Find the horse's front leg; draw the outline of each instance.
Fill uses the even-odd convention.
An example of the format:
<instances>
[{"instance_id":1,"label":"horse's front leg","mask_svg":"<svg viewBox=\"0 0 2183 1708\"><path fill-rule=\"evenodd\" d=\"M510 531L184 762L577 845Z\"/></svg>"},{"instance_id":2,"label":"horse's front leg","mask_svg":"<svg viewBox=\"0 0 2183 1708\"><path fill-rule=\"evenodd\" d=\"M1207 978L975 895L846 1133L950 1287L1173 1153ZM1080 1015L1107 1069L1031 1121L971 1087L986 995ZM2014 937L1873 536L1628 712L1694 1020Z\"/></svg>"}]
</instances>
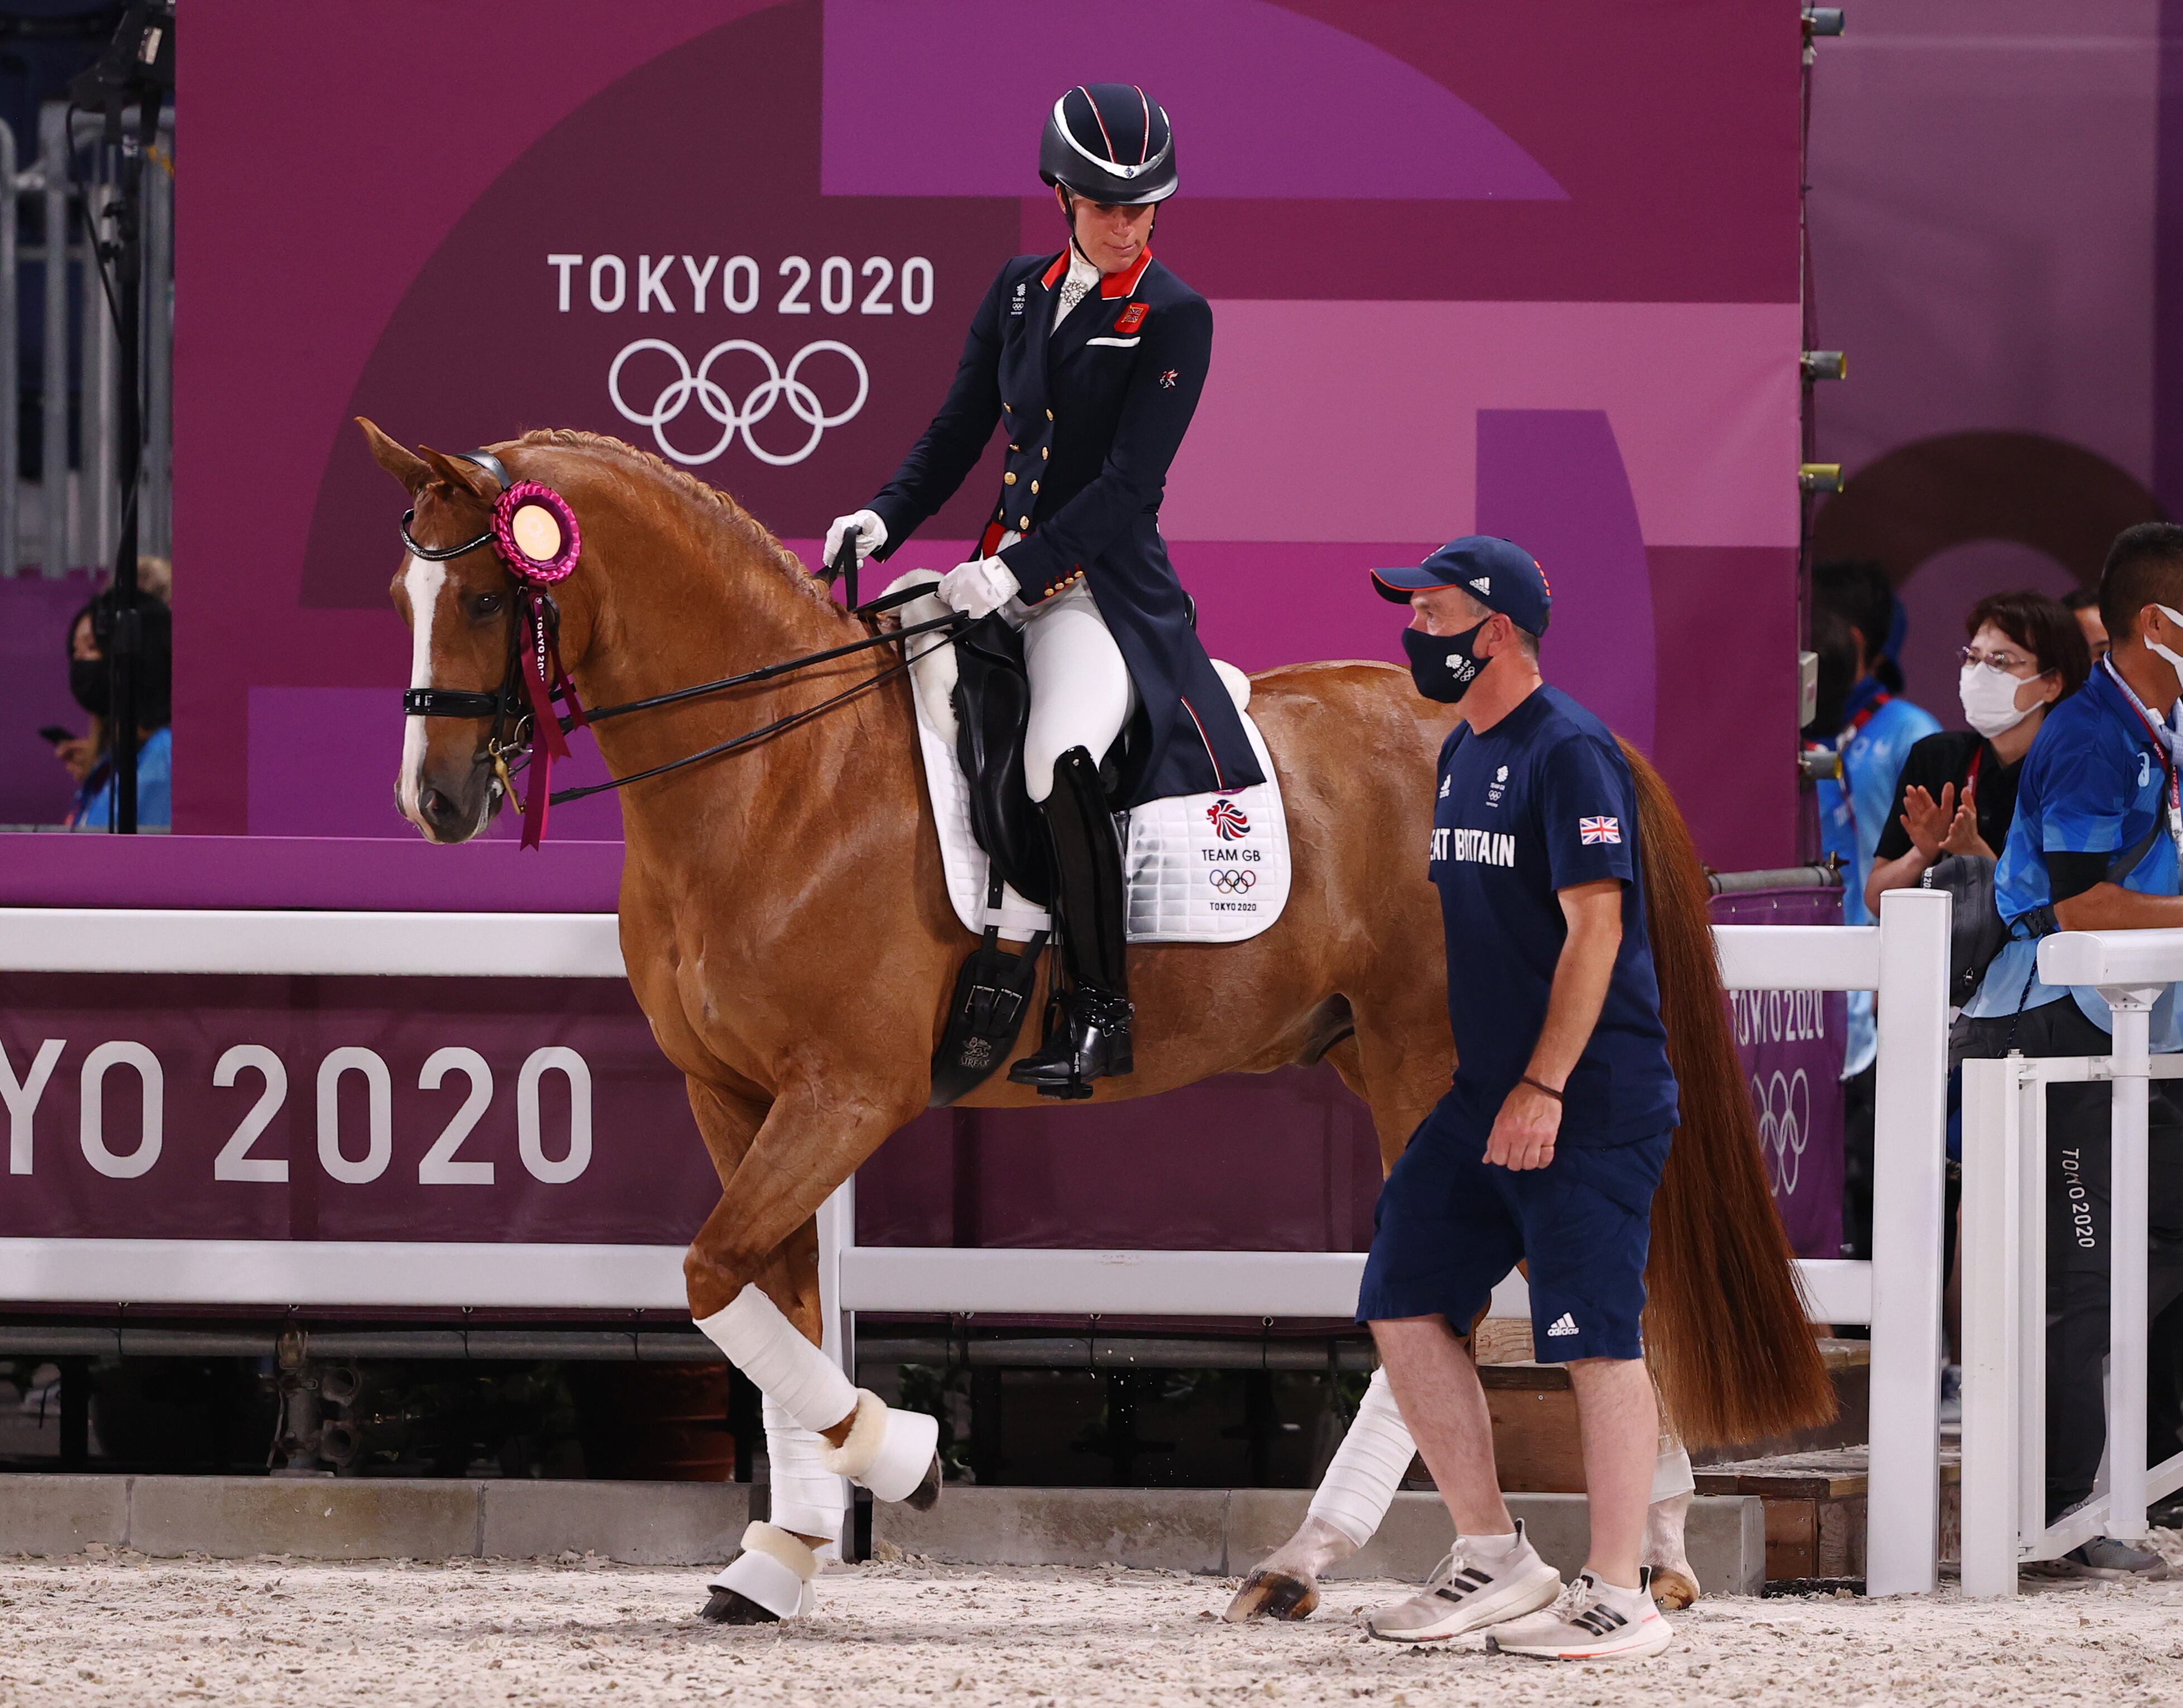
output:
<instances>
[{"instance_id":1,"label":"horse's front leg","mask_svg":"<svg viewBox=\"0 0 2183 1708\"><path fill-rule=\"evenodd\" d=\"M842 1476L858 1482L880 1498L929 1507L940 1490L936 1418L892 1409L869 1390L860 1390L821 1352L814 1213L825 1197L921 1105L921 1095L907 1090L891 1096L823 1074L779 1093L685 1260L692 1318L762 1392L776 1498L773 1521L750 1526L742 1554L715 1581L707 1617L734 1623L780 1617L800 1610L818 1565L817 1549L839 1539Z\"/></svg>"}]
</instances>

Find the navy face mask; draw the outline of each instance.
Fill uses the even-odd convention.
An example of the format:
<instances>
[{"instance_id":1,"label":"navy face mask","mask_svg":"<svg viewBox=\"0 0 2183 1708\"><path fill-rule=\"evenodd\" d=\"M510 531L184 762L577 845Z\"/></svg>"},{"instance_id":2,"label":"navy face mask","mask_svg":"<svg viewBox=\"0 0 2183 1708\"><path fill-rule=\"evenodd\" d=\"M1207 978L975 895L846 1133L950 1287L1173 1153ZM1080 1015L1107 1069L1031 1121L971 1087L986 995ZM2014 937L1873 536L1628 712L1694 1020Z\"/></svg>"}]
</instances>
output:
<instances>
[{"instance_id":1,"label":"navy face mask","mask_svg":"<svg viewBox=\"0 0 2183 1708\"><path fill-rule=\"evenodd\" d=\"M1401 637L1409 660L1414 682L1420 696L1446 704L1459 701L1475 681L1483 664L1472 652L1475 640L1490 618L1454 635L1436 636L1414 628L1405 628Z\"/></svg>"}]
</instances>

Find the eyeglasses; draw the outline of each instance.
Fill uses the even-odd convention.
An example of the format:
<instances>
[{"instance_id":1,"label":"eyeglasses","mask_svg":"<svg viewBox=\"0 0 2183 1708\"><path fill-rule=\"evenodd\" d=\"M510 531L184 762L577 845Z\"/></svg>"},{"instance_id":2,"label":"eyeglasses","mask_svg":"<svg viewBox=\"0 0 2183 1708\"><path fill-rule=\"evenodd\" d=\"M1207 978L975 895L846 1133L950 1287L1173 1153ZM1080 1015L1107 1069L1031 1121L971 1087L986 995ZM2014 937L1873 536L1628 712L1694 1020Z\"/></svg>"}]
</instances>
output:
<instances>
[{"instance_id":1,"label":"eyeglasses","mask_svg":"<svg viewBox=\"0 0 2183 1708\"><path fill-rule=\"evenodd\" d=\"M2029 672L2034 674L2045 674L2037 670L2036 661L2009 652L1981 652L1974 646L1966 646L1958 650L1959 668L1982 667L2001 675L2019 676Z\"/></svg>"}]
</instances>

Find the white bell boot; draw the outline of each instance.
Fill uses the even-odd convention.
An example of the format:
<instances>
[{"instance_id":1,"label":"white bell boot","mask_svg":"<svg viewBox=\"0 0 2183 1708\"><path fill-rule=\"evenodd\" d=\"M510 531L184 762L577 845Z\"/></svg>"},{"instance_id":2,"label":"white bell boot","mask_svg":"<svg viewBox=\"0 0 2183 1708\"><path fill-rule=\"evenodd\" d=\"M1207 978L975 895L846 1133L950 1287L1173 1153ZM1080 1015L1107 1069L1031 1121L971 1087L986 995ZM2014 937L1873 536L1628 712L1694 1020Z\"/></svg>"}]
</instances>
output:
<instances>
[{"instance_id":1,"label":"white bell boot","mask_svg":"<svg viewBox=\"0 0 2183 1708\"><path fill-rule=\"evenodd\" d=\"M771 1522L753 1522L742 1538L742 1551L707 1584L712 1594L701 1616L711 1622L741 1625L770 1623L812 1611L816 1602L811 1583L818 1570L818 1555L797 1537Z\"/></svg>"},{"instance_id":2,"label":"white bell boot","mask_svg":"<svg viewBox=\"0 0 2183 1708\"><path fill-rule=\"evenodd\" d=\"M941 1480L937 1449L939 1419L929 1414L892 1408L871 1390L858 1389L856 1417L847 1439L826 1454L825 1468L864 1486L879 1500L906 1501L917 1510L928 1510L939 1496Z\"/></svg>"}]
</instances>

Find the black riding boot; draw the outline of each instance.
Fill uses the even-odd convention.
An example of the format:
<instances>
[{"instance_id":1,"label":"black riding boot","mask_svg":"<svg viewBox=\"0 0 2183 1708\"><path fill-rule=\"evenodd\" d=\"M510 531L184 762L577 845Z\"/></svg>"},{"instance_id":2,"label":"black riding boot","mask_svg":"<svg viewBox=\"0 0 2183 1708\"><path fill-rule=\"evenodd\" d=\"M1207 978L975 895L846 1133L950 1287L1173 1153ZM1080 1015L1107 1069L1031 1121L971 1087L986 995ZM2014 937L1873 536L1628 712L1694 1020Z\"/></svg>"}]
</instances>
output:
<instances>
[{"instance_id":1,"label":"black riding boot","mask_svg":"<svg viewBox=\"0 0 2183 1708\"><path fill-rule=\"evenodd\" d=\"M1092 1095L1087 1082L1103 1075L1126 1075L1133 1070L1125 955L1127 905L1119 837L1089 750L1080 746L1064 755L1056 765L1053 787L1042 810L1053 846L1055 875L1053 911L1058 917L1061 962L1069 982L1050 1006L1048 1030L1042 1048L1010 1068L1011 1081L1038 1086L1043 1094L1066 1098Z\"/></svg>"}]
</instances>

